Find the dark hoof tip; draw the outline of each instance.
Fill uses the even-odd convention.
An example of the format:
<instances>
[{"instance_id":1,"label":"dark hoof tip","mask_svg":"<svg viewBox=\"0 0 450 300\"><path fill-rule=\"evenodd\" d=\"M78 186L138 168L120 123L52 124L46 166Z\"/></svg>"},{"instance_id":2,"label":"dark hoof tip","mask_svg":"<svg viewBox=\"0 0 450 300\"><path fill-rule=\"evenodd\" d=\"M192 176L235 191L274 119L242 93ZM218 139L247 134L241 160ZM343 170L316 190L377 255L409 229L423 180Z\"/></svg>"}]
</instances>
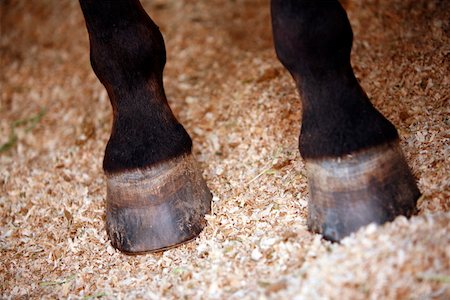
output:
<instances>
[{"instance_id":1,"label":"dark hoof tip","mask_svg":"<svg viewBox=\"0 0 450 300\"><path fill-rule=\"evenodd\" d=\"M372 223L381 224L394 220L398 215L410 216L416 212L416 203L421 194L418 188L400 149L397 142L377 147L340 158L328 158L306 162L309 183L310 197L308 205L308 228L313 232L322 234L325 239L337 242L364 226Z\"/></svg>"},{"instance_id":2,"label":"dark hoof tip","mask_svg":"<svg viewBox=\"0 0 450 300\"><path fill-rule=\"evenodd\" d=\"M172 248L187 242L198 236L206 225L205 215L210 213L212 196L200 172L194 159L190 154L141 170L124 171L120 173L107 175L107 207L106 224L108 234L114 247L127 254L136 254L161 251Z\"/></svg>"}]
</instances>

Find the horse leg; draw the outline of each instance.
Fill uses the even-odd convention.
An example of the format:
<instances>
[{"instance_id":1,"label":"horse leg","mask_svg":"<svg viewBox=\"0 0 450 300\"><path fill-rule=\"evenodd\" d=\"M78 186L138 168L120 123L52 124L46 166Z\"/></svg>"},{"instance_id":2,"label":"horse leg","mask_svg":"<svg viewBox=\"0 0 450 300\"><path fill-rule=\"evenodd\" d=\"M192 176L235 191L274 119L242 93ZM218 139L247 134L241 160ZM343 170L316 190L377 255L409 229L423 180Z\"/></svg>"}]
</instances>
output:
<instances>
[{"instance_id":1,"label":"horse leg","mask_svg":"<svg viewBox=\"0 0 450 300\"><path fill-rule=\"evenodd\" d=\"M187 132L174 116L169 106L164 92L162 75L166 60L165 45L159 29L144 10L138 0L107 1L89 0L79 0L84 15L89 36L91 65L95 73L108 92L113 111L113 120L111 136L106 147L103 165L107 180L106 228L113 246L123 252L134 253L164 250L189 240L199 234L205 225L204 215L210 212L211 195L191 153L192 142Z\"/></svg>"},{"instance_id":2,"label":"horse leg","mask_svg":"<svg viewBox=\"0 0 450 300\"><path fill-rule=\"evenodd\" d=\"M411 216L416 210L416 202L420 193L399 146L399 138L395 127L374 108L355 77L350 62L350 57L353 35L346 13L338 1L271 0L272 23L275 47L278 58L292 75L301 96L303 110L299 149L302 156L306 163L310 194L308 209L308 228L314 232L321 233L326 239L338 241L363 226L373 222L380 224L392 220L399 215Z\"/></svg>"}]
</instances>

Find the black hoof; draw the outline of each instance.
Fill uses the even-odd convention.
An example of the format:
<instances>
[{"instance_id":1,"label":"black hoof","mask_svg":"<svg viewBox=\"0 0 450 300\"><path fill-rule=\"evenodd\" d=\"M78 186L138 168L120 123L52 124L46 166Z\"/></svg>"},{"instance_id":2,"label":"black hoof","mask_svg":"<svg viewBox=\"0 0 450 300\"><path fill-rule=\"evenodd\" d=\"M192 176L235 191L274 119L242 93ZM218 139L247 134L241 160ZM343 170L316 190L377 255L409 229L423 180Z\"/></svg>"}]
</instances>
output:
<instances>
[{"instance_id":1,"label":"black hoof","mask_svg":"<svg viewBox=\"0 0 450 300\"><path fill-rule=\"evenodd\" d=\"M135 170L107 175L107 208L106 221L107 231L113 246L123 252L133 254L149 252L156 252L171 248L184 243L196 237L206 225L205 214L210 213L212 196L202 176L192 155L186 155L143 170Z\"/></svg>"},{"instance_id":2,"label":"black hoof","mask_svg":"<svg viewBox=\"0 0 450 300\"><path fill-rule=\"evenodd\" d=\"M333 241L338 241L360 228L373 222L379 224L391 221L397 216L404 215L408 217L416 212L416 202L420 195L418 188L397 142L393 142L386 145L365 150L340 158L328 158L320 160L310 160L306 162L309 183L310 197L308 205L308 226L311 231L322 234L324 238Z\"/></svg>"}]
</instances>

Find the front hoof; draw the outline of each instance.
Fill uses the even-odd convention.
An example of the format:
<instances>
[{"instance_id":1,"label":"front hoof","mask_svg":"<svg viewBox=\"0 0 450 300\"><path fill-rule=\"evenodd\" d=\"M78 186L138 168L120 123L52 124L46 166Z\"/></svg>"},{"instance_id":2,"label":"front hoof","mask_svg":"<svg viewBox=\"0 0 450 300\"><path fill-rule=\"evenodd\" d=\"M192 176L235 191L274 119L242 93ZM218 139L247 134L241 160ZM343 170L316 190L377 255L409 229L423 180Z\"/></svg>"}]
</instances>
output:
<instances>
[{"instance_id":1,"label":"front hoof","mask_svg":"<svg viewBox=\"0 0 450 300\"><path fill-rule=\"evenodd\" d=\"M309 183L310 199L308 205L308 227L311 231L322 234L324 238L333 241L338 241L360 228L373 222L379 224L391 221L397 216L404 215L408 217L416 212L416 202L420 195L418 188L397 142L393 142L386 145L376 147L339 158L326 158L319 160L310 160L306 162Z\"/></svg>"},{"instance_id":2,"label":"front hoof","mask_svg":"<svg viewBox=\"0 0 450 300\"><path fill-rule=\"evenodd\" d=\"M161 251L179 245L196 237L206 225L205 215L210 213L212 196L203 178L194 158L189 154L140 170L125 171L113 174L107 174L107 200L106 225L108 234L113 246L123 252L133 254Z\"/></svg>"}]
</instances>

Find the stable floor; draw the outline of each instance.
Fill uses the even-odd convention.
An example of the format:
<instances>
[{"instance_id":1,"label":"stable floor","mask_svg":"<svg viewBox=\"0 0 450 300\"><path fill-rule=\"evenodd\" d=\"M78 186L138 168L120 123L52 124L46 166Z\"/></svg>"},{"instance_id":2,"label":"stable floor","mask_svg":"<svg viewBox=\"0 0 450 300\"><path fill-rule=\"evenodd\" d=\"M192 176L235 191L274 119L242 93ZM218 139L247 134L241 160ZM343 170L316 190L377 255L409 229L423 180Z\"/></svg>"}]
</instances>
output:
<instances>
[{"instance_id":1,"label":"stable floor","mask_svg":"<svg viewBox=\"0 0 450 300\"><path fill-rule=\"evenodd\" d=\"M144 6L164 33L168 55L164 86L171 106L194 140L194 152L202 167L208 184L214 195L213 212L207 217L208 225L199 237L190 243L163 253L128 257L111 248L105 231L105 178L100 167L111 125L111 110L106 92L94 75L89 65L88 38L78 1L70 0L21 1L3 0L0 4L0 148L0 298L54 298L237 299L450 299L450 73L450 5L448 1L409 0L381 1L346 1L355 39L352 56L355 73L374 104L398 128L402 147L423 194L418 204L419 214L408 220L402 216L383 226L370 225L338 244L332 244L306 230L308 192L303 159L298 155L298 138L301 121L301 105L293 81L277 60L272 45L269 2L260 0L213 1L169 0L143 1Z\"/></svg>"}]
</instances>

